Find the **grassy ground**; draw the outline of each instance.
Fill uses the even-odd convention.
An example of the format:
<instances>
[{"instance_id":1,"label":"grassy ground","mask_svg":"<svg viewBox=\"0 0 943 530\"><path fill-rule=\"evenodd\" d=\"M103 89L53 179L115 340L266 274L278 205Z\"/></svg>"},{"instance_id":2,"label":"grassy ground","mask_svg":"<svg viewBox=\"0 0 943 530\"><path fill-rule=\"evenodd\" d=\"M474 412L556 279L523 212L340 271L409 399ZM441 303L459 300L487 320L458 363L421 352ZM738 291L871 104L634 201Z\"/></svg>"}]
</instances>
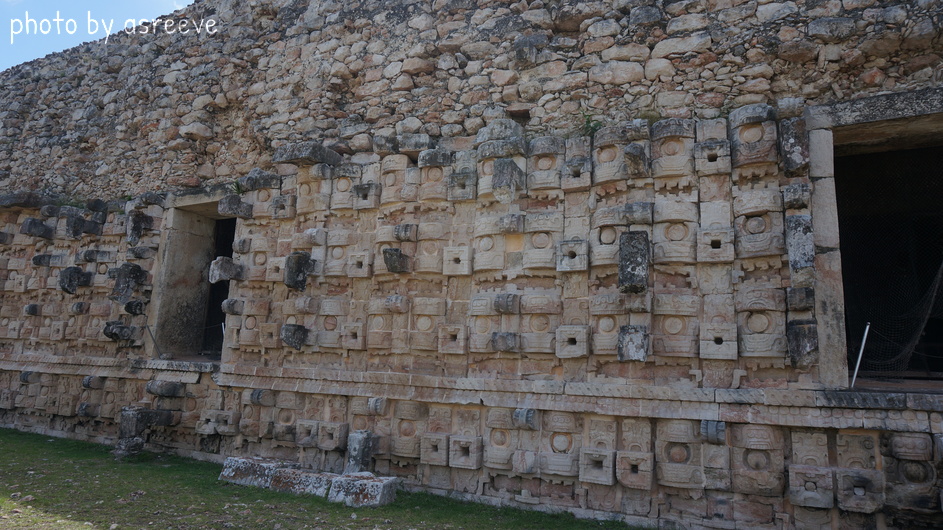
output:
<instances>
[{"instance_id":1,"label":"grassy ground","mask_svg":"<svg viewBox=\"0 0 943 530\"><path fill-rule=\"evenodd\" d=\"M352 509L320 498L277 493L263 489L238 486L217 481L221 466L167 455L145 454L117 462L109 453L109 447L0 429L0 528L59 529L128 529L260 528L275 529L314 528L515 529L533 529L628 528L620 523L577 520L567 514L551 515L463 503L427 494L399 492L396 503L379 509Z\"/></svg>"}]
</instances>

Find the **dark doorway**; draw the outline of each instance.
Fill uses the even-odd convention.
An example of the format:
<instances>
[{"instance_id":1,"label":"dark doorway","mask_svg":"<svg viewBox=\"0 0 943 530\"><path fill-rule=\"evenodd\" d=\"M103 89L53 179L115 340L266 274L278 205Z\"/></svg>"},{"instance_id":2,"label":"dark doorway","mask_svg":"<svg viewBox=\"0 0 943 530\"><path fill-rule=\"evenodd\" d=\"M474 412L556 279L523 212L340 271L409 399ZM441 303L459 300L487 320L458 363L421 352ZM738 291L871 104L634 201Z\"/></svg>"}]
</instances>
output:
<instances>
[{"instance_id":1,"label":"dark doorway","mask_svg":"<svg viewBox=\"0 0 943 530\"><path fill-rule=\"evenodd\" d=\"M923 148L835 157L835 173L845 305L849 368L854 369L866 323L871 325L858 377L882 378L943 378L943 222L943 147Z\"/></svg>"},{"instance_id":2,"label":"dark doorway","mask_svg":"<svg viewBox=\"0 0 943 530\"><path fill-rule=\"evenodd\" d=\"M226 316L221 307L223 301L229 297L229 281L221 281L210 285L206 310L205 325L202 342L201 355L220 358L224 339L224 325ZM214 259L220 257L233 257L233 244L236 228L236 218L216 219L214 231Z\"/></svg>"}]
</instances>

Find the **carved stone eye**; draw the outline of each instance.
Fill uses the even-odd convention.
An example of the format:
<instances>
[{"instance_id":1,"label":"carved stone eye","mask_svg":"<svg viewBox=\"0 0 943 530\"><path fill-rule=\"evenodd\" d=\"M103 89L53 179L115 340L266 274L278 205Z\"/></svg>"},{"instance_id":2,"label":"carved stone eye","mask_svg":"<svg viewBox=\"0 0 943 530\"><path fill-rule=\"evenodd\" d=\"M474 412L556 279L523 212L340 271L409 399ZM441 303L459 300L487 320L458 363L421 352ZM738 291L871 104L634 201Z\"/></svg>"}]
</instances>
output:
<instances>
[{"instance_id":1,"label":"carved stone eye","mask_svg":"<svg viewBox=\"0 0 943 530\"><path fill-rule=\"evenodd\" d=\"M665 231L665 235L669 241L679 241L683 240L687 237L688 233L688 227L681 223L675 223L667 227Z\"/></svg>"},{"instance_id":2,"label":"carved stone eye","mask_svg":"<svg viewBox=\"0 0 943 530\"><path fill-rule=\"evenodd\" d=\"M535 248L540 249L546 248L551 244L552 239L549 233L543 232L537 232L532 237L532 243Z\"/></svg>"},{"instance_id":3,"label":"carved stone eye","mask_svg":"<svg viewBox=\"0 0 943 530\"><path fill-rule=\"evenodd\" d=\"M617 237L617 233L615 229L611 227L605 227L600 229L599 236L600 243L608 245L614 243Z\"/></svg>"},{"instance_id":4,"label":"carved stone eye","mask_svg":"<svg viewBox=\"0 0 943 530\"><path fill-rule=\"evenodd\" d=\"M602 317L599 321L599 327L600 331L605 332L612 332L615 328L615 320L611 317Z\"/></svg>"},{"instance_id":5,"label":"carved stone eye","mask_svg":"<svg viewBox=\"0 0 943 530\"><path fill-rule=\"evenodd\" d=\"M571 438L569 434L563 433L555 433L551 438L551 447L553 451L557 453L561 453L568 452L570 448L571 444Z\"/></svg>"},{"instance_id":6,"label":"carved stone eye","mask_svg":"<svg viewBox=\"0 0 943 530\"><path fill-rule=\"evenodd\" d=\"M552 168L554 163L554 158L550 156L542 156L537 159L536 166L538 170L548 170Z\"/></svg>"},{"instance_id":7,"label":"carved stone eye","mask_svg":"<svg viewBox=\"0 0 943 530\"><path fill-rule=\"evenodd\" d=\"M416 320L416 329L419 331L427 332L431 330L433 326L433 320L428 316L422 315L424 316L419 316Z\"/></svg>"},{"instance_id":8,"label":"carved stone eye","mask_svg":"<svg viewBox=\"0 0 943 530\"><path fill-rule=\"evenodd\" d=\"M757 234L765 232L767 229L767 223L764 217L750 217L746 222L745 226L748 232L752 234Z\"/></svg>"},{"instance_id":9,"label":"carved stone eye","mask_svg":"<svg viewBox=\"0 0 943 530\"><path fill-rule=\"evenodd\" d=\"M681 318L675 317L666 317L663 322L663 330L667 333L673 335L680 333L684 328L684 322Z\"/></svg>"},{"instance_id":10,"label":"carved stone eye","mask_svg":"<svg viewBox=\"0 0 943 530\"><path fill-rule=\"evenodd\" d=\"M663 156L675 156L681 153L683 149L683 144L680 140L672 139L664 142L661 147L661 152Z\"/></svg>"},{"instance_id":11,"label":"carved stone eye","mask_svg":"<svg viewBox=\"0 0 943 530\"><path fill-rule=\"evenodd\" d=\"M400 422L399 429L399 434L404 437L413 437L416 433L416 429L414 423L410 421L404 420Z\"/></svg>"},{"instance_id":12,"label":"carved stone eye","mask_svg":"<svg viewBox=\"0 0 943 530\"><path fill-rule=\"evenodd\" d=\"M604 148L599 152L598 157L599 161L603 163L611 162L616 159L618 153L618 149L614 146L609 146Z\"/></svg>"},{"instance_id":13,"label":"carved stone eye","mask_svg":"<svg viewBox=\"0 0 943 530\"><path fill-rule=\"evenodd\" d=\"M770 325L769 317L761 313L753 313L748 318L747 325L750 330L755 333L761 333L767 330Z\"/></svg>"},{"instance_id":14,"label":"carved stone eye","mask_svg":"<svg viewBox=\"0 0 943 530\"><path fill-rule=\"evenodd\" d=\"M499 447L503 447L507 445L509 437L509 433L507 431L500 429L494 429L491 434L491 445Z\"/></svg>"},{"instance_id":15,"label":"carved stone eye","mask_svg":"<svg viewBox=\"0 0 943 530\"><path fill-rule=\"evenodd\" d=\"M433 182L437 182L441 180L443 176L442 168L437 167L433 167L428 170L427 175L427 180Z\"/></svg>"},{"instance_id":16,"label":"carved stone eye","mask_svg":"<svg viewBox=\"0 0 943 530\"><path fill-rule=\"evenodd\" d=\"M768 453L764 451L754 450L748 450L744 456L744 462L746 466L753 470L760 471L768 469L770 465L770 458Z\"/></svg>"},{"instance_id":17,"label":"carved stone eye","mask_svg":"<svg viewBox=\"0 0 943 530\"><path fill-rule=\"evenodd\" d=\"M741 127L739 133L739 137L741 141L748 143L756 142L763 139L764 133L763 126L760 124L751 124Z\"/></svg>"},{"instance_id":18,"label":"carved stone eye","mask_svg":"<svg viewBox=\"0 0 943 530\"><path fill-rule=\"evenodd\" d=\"M348 191L351 187L351 180L344 178L342 178L335 181L336 190L340 192L344 192Z\"/></svg>"},{"instance_id":19,"label":"carved stone eye","mask_svg":"<svg viewBox=\"0 0 943 530\"><path fill-rule=\"evenodd\" d=\"M677 464L685 463L690 459L690 450L687 445L683 444L674 443L668 445L667 452L668 460L673 463L679 463Z\"/></svg>"}]
</instances>

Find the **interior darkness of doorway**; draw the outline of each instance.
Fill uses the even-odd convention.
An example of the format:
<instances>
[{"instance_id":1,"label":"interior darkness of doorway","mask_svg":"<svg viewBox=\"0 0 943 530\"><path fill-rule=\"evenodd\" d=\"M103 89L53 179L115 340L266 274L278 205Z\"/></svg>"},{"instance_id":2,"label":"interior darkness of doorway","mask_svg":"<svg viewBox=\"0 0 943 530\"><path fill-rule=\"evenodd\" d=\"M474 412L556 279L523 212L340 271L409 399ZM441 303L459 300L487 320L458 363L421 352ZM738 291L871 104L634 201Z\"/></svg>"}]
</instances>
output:
<instances>
[{"instance_id":1,"label":"interior darkness of doorway","mask_svg":"<svg viewBox=\"0 0 943 530\"><path fill-rule=\"evenodd\" d=\"M943 378L943 303L938 278L943 262L943 146L836 157L835 161L836 187L842 261L849 366L855 366L866 322L871 322L871 326L861 367L862 375L923 378Z\"/></svg>"},{"instance_id":2,"label":"interior darkness of doorway","mask_svg":"<svg viewBox=\"0 0 943 530\"><path fill-rule=\"evenodd\" d=\"M223 326L226 316L221 307L223 301L229 297L229 281L221 281L210 285L206 311L205 328L201 350L201 355L216 357L221 356L223 341ZM235 235L236 225L236 218L216 219L214 233L214 259L220 257L232 257L233 253L232 247Z\"/></svg>"}]
</instances>

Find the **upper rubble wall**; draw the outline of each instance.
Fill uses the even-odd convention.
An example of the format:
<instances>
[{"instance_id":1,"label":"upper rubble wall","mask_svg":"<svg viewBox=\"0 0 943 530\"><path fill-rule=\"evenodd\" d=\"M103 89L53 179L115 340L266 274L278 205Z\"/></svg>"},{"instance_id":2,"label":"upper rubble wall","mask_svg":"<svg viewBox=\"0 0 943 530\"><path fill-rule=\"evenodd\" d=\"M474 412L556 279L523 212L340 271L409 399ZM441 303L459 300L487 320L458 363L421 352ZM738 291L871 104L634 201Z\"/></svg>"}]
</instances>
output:
<instances>
[{"instance_id":1,"label":"upper rubble wall","mask_svg":"<svg viewBox=\"0 0 943 530\"><path fill-rule=\"evenodd\" d=\"M411 1L302 2L203 1L177 13L193 18L215 17L219 31L214 35L118 35L15 67L0 74L0 190L47 190L84 197L106 193L117 196L230 181L270 162L271 149L288 139L334 138L340 152L370 151L372 136L386 132L420 132L446 138L474 135L487 122L509 109L518 116L528 112L527 133L568 135L597 119L604 125L639 118L726 116L731 109L752 103L823 104L932 86L940 79L940 2L933 0L910 2L851 0L767 2L730 0L575 2Z\"/></svg>"}]
</instances>

